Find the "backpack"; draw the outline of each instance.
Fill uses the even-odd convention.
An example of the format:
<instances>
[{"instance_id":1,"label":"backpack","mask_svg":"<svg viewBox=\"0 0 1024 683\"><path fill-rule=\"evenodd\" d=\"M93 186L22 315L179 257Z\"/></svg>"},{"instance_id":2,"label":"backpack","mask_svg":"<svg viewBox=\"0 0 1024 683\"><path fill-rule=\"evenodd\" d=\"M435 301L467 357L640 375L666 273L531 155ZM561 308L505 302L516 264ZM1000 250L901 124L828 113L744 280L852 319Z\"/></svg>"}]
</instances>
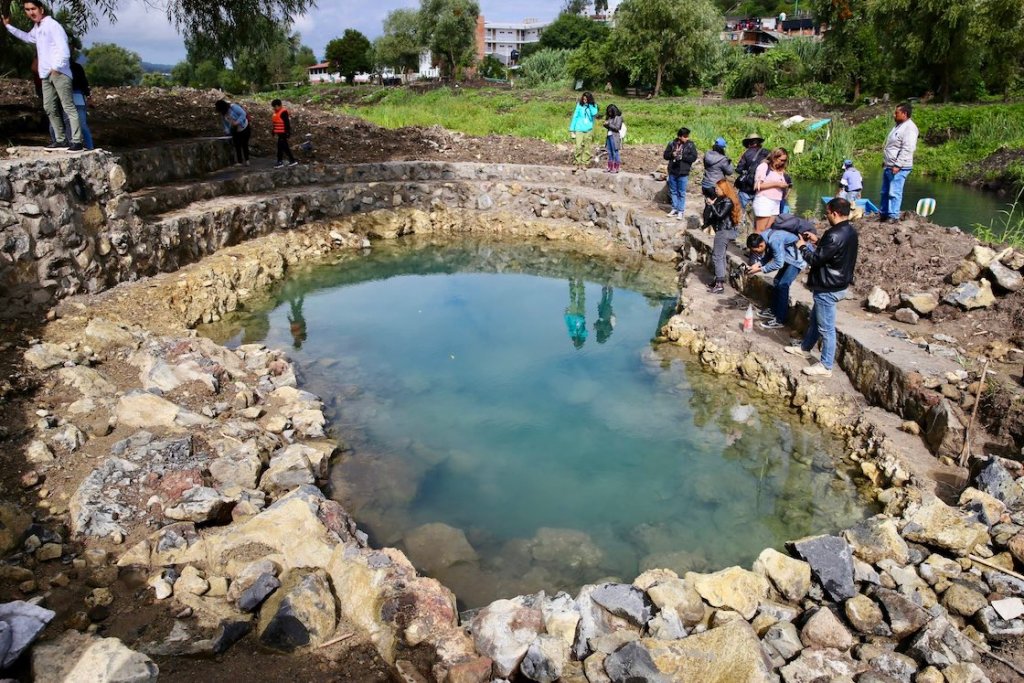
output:
<instances>
[{"instance_id":1,"label":"backpack","mask_svg":"<svg viewBox=\"0 0 1024 683\"><path fill-rule=\"evenodd\" d=\"M759 164L766 159L769 154L767 149L761 148L755 156L754 160L749 164L745 166L743 171L737 178L734 184L737 190L749 194L753 194L754 190L755 180L754 175Z\"/></svg>"},{"instance_id":2,"label":"backpack","mask_svg":"<svg viewBox=\"0 0 1024 683\"><path fill-rule=\"evenodd\" d=\"M812 222L806 219L800 218L793 214L789 213L778 215L771 227L777 229L789 232L799 236L806 232L817 234L816 228Z\"/></svg>"}]
</instances>

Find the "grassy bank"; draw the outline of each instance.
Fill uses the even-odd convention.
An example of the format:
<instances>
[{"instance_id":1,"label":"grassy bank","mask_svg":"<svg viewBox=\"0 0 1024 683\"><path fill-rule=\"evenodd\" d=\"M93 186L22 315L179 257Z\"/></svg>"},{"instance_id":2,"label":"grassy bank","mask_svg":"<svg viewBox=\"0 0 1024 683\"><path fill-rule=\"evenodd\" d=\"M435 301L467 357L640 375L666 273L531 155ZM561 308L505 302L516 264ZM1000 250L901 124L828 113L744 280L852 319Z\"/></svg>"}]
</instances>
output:
<instances>
[{"instance_id":1,"label":"grassy bank","mask_svg":"<svg viewBox=\"0 0 1024 683\"><path fill-rule=\"evenodd\" d=\"M793 156L792 173L799 178L834 177L843 158L854 158L863 169L881 164L881 145L891 125L891 110L879 108L879 113L853 125L843 112L833 116L834 123L827 129L808 133L802 125L786 130L764 105L754 101L736 101L708 106L690 98L633 99L597 93L601 109L613 102L622 108L629 127L628 144L666 144L681 125L689 127L699 148L707 149L718 135L727 138L730 154L736 158L742 150L740 142L748 132L756 130L766 137L768 146L784 146L791 150L798 139L806 139L806 154ZM298 101L312 101L389 128L439 125L471 135L505 134L557 143L567 141L567 127L577 93L561 89L439 88L427 91L367 86L311 86L274 95ZM919 105L913 115L923 134L915 162L915 171L944 180L964 182L1002 178L1024 186L1024 103L989 105ZM995 164L978 164L999 151L1020 151Z\"/></svg>"}]
</instances>

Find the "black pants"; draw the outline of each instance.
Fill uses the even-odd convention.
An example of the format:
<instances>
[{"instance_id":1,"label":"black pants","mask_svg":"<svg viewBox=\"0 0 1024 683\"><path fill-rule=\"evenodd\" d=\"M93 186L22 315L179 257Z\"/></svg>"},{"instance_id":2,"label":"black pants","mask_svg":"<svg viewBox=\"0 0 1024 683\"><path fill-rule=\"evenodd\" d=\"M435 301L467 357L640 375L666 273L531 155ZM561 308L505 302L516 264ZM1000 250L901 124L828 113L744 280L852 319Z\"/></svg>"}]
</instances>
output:
<instances>
[{"instance_id":1,"label":"black pants","mask_svg":"<svg viewBox=\"0 0 1024 683\"><path fill-rule=\"evenodd\" d=\"M246 162L250 159L249 142L251 135L251 126L247 126L243 131L236 131L232 130L231 135L232 142L234 146L236 155L236 159L238 163Z\"/></svg>"},{"instance_id":2,"label":"black pants","mask_svg":"<svg viewBox=\"0 0 1024 683\"><path fill-rule=\"evenodd\" d=\"M277 134L277 161L279 164L283 162L284 157L287 156L290 162L295 162L295 159L290 149L287 134Z\"/></svg>"}]
</instances>

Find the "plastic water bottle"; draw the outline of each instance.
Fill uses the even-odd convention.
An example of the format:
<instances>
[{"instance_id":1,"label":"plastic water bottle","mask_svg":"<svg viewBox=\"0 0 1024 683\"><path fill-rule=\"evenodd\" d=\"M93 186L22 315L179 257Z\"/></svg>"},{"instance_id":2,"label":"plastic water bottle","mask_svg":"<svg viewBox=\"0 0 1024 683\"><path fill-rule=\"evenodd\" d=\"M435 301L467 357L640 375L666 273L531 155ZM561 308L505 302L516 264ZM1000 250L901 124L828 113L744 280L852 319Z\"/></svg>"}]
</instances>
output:
<instances>
[{"instance_id":1,"label":"plastic water bottle","mask_svg":"<svg viewBox=\"0 0 1024 683\"><path fill-rule=\"evenodd\" d=\"M748 307L744 316L743 321L743 331L746 332L751 331L753 327L754 315L752 304L748 304Z\"/></svg>"}]
</instances>

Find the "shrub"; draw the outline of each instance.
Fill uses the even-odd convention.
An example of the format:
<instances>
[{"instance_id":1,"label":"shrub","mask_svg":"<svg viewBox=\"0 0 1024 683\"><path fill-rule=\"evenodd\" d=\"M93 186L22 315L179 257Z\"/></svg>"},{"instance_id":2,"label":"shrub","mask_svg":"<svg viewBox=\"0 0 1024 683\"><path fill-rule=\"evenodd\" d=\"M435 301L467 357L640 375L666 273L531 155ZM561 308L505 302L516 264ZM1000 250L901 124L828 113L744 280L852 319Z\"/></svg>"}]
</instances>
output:
<instances>
[{"instance_id":1,"label":"shrub","mask_svg":"<svg viewBox=\"0 0 1024 683\"><path fill-rule=\"evenodd\" d=\"M564 83L569 77L567 65L571 50L551 50L545 49L532 54L521 62L520 74L523 81L528 85L533 86Z\"/></svg>"}]
</instances>

